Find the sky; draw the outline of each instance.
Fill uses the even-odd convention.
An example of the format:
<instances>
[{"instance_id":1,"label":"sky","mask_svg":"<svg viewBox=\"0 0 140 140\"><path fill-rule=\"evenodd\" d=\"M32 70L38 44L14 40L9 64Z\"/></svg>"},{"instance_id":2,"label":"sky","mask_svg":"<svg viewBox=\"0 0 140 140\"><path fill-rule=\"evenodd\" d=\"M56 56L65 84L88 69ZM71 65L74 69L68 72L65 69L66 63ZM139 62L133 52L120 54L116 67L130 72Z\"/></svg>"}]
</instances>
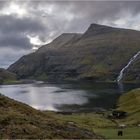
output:
<instances>
[{"instance_id":1,"label":"sky","mask_svg":"<svg viewBox=\"0 0 140 140\"><path fill-rule=\"evenodd\" d=\"M70 32L78 33L84 33L91 23L103 24L115 27L128 28L133 29L140 30L140 1L69 1L36 1L30 0L26 1L20 0L10 0L8 1L0 1L0 67L7 68L11 64L17 60L22 56L35 51L39 47L50 42L59 35L63 33L72 33Z\"/></svg>"}]
</instances>

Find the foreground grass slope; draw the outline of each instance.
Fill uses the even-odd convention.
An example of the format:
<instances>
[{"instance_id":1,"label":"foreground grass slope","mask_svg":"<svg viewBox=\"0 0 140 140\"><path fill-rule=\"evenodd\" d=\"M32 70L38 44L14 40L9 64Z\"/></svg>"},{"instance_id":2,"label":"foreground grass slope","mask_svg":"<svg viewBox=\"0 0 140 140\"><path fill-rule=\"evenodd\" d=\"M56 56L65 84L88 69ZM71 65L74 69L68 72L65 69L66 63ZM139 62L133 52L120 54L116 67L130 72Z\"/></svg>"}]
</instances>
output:
<instances>
[{"instance_id":1,"label":"foreground grass slope","mask_svg":"<svg viewBox=\"0 0 140 140\"><path fill-rule=\"evenodd\" d=\"M126 139L140 139L140 127L137 126L140 124L140 118L139 120L140 114L140 89L135 89L121 96L118 102L118 110L122 110L128 113L127 117L122 119L111 119L107 117L108 112L96 113L72 113L72 115L66 115L59 113L44 111L44 112L36 110L31 107L27 105L8 98L4 96L0 95L0 138L7 138L5 139L12 138L49 138L71 138L69 139L78 138L98 138L117 139L121 138ZM119 137L117 134L119 129L123 131L123 136ZM127 125L123 129L118 126L122 124Z\"/></svg>"},{"instance_id":2,"label":"foreground grass slope","mask_svg":"<svg viewBox=\"0 0 140 140\"><path fill-rule=\"evenodd\" d=\"M58 121L55 117L51 116L47 113L47 114L29 107L29 106L16 101L2 95L0 95L0 138L9 139L19 139L23 138L27 139L32 138L32 139L37 138L35 139L46 138L67 138L71 139L76 138L100 138L92 132L82 128L77 127L65 122L62 122Z\"/></svg>"}]
</instances>

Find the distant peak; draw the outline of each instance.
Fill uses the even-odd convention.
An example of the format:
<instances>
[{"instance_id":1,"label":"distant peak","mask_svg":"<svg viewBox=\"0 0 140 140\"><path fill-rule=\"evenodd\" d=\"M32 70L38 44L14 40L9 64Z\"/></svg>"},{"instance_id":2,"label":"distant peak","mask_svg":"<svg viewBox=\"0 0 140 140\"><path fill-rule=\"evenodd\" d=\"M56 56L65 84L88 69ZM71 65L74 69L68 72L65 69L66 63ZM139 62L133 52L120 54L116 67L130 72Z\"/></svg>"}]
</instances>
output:
<instances>
[{"instance_id":1,"label":"distant peak","mask_svg":"<svg viewBox=\"0 0 140 140\"><path fill-rule=\"evenodd\" d=\"M94 23L90 25L88 29L89 30L94 30L95 31L103 29L112 29L114 28L106 25L102 25Z\"/></svg>"},{"instance_id":2,"label":"distant peak","mask_svg":"<svg viewBox=\"0 0 140 140\"><path fill-rule=\"evenodd\" d=\"M83 35L83 37L86 37L93 36L101 34L108 33L117 29L118 28L109 27L111 26L102 25L94 23L92 24L91 24L87 30Z\"/></svg>"},{"instance_id":3,"label":"distant peak","mask_svg":"<svg viewBox=\"0 0 140 140\"><path fill-rule=\"evenodd\" d=\"M76 33L74 33L63 33L60 35L72 35Z\"/></svg>"},{"instance_id":4,"label":"distant peak","mask_svg":"<svg viewBox=\"0 0 140 140\"><path fill-rule=\"evenodd\" d=\"M72 36L80 34L81 33L63 33L59 36Z\"/></svg>"},{"instance_id":5,"label":"distant peak","mask_svg":"<svg viewBox=\"0 0 140 140\"><path fill-rule=\"evenodd\" d=\"M100 24L94 23L90 24L90 27L109 27L112 28L109 26Z\"/></svg>"}]
</instances>

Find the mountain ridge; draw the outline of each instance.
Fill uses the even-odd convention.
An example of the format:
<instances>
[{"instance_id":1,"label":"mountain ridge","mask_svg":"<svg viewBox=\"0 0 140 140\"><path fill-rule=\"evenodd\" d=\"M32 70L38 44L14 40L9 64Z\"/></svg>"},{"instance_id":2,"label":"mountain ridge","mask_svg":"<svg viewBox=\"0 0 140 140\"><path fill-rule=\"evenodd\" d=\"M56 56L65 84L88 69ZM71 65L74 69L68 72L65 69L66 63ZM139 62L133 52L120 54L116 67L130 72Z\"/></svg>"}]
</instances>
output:
<instances>
[{"instance_id":1,"label":"mountain ridge","mask_svg":"<svg viewBox=\"0 0 140 140\"><path fill-rule=\"evenodd\" d=\"M18 61L11 65L8 70L17 74L21 78L36 78L45 77L45 80L49 80L53 81L58 80L78 80L82 79L86 80L105 81L115 81L120 71L127 63L134 54L140 50L140 42L139 38L140 36L140 32L135 30L127 29L116 28L103 25L91 24L85 33L81 34L70 33L65 33L61 35L55 39L50 43L42 47L34 53L23 57ZM136 78L134 77L130 80L135 80ZM140 78L137 78L137 81L140 81Z\"/></svg>"}]
</instances>

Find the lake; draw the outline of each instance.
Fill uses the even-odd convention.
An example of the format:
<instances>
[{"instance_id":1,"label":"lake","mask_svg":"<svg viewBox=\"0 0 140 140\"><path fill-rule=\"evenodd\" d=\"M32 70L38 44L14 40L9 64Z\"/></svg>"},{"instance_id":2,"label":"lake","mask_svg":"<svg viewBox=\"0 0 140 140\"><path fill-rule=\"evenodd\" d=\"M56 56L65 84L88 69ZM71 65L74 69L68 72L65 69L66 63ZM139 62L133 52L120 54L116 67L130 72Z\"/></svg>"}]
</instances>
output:
<instances>
[{"instance_id":1,"label":"lake","mask_svg":"<svg viewBox=\"0 0 140 140\"><path fill-rule=\"evenodd\" d=\"M4 95L27 104L37 109L43 110L62 111L84 112L94 112L92 111L111 109L115 107L116 102L119 96L125 92L130 90L134 88L140 87L140 84L124 84L123 87L123 91L122 93L122 89L119 88L117 83L108 83L80 82L66 83L52 84L40 82L36 82L36 83L29 84L9 85L1 85L0 88L0 92Z\"/></svg>"}]
</instances>

